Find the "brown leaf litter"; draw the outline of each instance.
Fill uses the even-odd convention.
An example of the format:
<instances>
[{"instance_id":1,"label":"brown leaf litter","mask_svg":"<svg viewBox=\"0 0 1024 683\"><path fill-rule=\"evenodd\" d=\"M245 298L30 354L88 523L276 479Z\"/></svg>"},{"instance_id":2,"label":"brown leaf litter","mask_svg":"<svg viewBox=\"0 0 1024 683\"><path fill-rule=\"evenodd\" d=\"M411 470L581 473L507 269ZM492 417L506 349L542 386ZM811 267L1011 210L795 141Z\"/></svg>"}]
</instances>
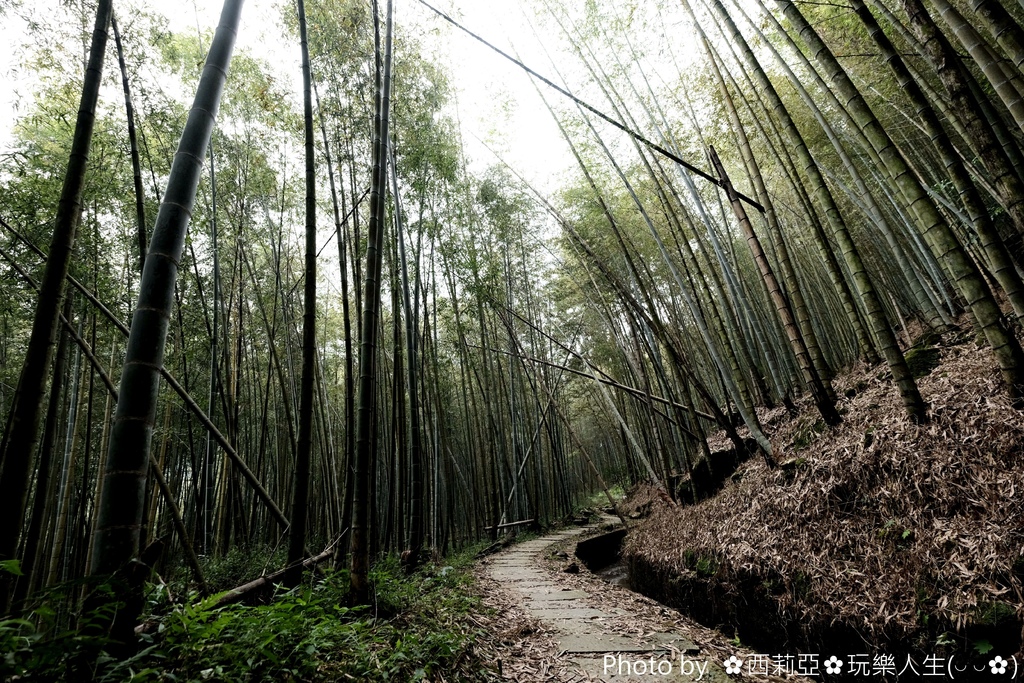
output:
<instances>
[{"instance_id":1,"label":"brown leaf litter","mask_svg":"<svg viewBox=\"0 0 1024 683\"><path fill-rule=\"evenodd\" d=\"M694 506L683 508L657 504L649 491L641 491L631 507L653 506L652 516L626 538L623 553L680 574L691 570L694 556L712 556L720 563L714 581L729 582L739 575L783 578L787 589L777 596L780 613L807 623L847 622L879 646L913 637L921 629L923 616L960 631L996 602L1024 618L1024 466L1024 414L1011 406L989 351L969 344L941 348L941 365L917 383L930 408L930 422L920 425L909 421L885 367L862 368L834 382L845 421L833 430L823 427L807 398L800 416L786 423L783 409L761 413L765 424L779 423L771 437L779 462L790 461L790 466L769 471L760 458L747 461L719 494Z\"/></svg>"}]
</instances>

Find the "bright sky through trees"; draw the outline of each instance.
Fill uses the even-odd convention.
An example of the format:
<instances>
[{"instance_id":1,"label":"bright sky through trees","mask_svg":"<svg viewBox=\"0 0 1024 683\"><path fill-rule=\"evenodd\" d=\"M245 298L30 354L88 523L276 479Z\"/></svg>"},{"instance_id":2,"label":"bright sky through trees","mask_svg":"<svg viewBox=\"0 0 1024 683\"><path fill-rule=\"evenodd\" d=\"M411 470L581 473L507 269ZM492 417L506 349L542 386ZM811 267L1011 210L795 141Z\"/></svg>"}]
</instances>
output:
<instances>
[{"instance_id":1,"label":"bright sky through trees","mask_svg":"<svg viewBox=\"0 0 1024 683\"><path fill-rule=\"evenodd\" d=\"M525 73L478 42L455 29L414 0L404 0L396 5L397 31L412 30L423 35L425 48L436 55L451 73L466 154L471 167L480 170L497 162L489 147L531 181L554 188L557 175L571 167L571 156ZM433 4L503 50L518 51L524 61L540 72L554 76L549 61L526 17L533 12L519 0L502 3L472 1ZM33 83L25 77L24 60L31 59L33 50L23 16L28 13L52 13L45 5L58 5L52 0L28 0L22 9L7 12L4 31L5 40L0 41L0 77L6 85L0 89L0 154L8 149L12 125L33 91ZM282 27L281 0L248 0L243 11L238 47L268 61L277 76L290 84L299 97L299 52ZM212 31L217 21L219 3L191 2L171 5L153 0L131 0L149 12L166 16L174 32ZM555 60L560 39L544 33L545 27L536 27ZM105 92L104 97L120 97L119 93ZM127 13L129 5L121 5L120 13ZM52 14L64 13L55 7Z\"/></svg>"}]
</instances>

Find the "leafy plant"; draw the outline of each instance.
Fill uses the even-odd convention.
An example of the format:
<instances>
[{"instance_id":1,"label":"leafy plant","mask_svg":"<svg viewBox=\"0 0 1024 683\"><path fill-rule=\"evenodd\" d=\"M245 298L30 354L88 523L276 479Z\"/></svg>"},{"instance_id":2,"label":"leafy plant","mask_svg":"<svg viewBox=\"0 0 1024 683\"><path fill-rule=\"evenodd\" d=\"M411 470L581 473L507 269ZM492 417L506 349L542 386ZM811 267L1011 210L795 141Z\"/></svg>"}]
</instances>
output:
<instances>
[{"instance_id":1,"label":"leafy plant","mask_svg":"<svg viewBox=\"0 0 1024 683\"><path fill-rule=\"evenodd\" d=\"M695 570L697 574L703 577L710 577L716 574L719 566L717 560L711 556L701 556L696 560Z\"/></svg>"},{"instance_id":2,"label":"leafy plant","mask_svg":"<svg viewBox=\"0 0 1024 683\"><path fill-rule=\"evenodd\" d=\"M20 560L15 559L6 560L0 561L0 571L5 572L14 576L23 576L20 566Z\"/></svg>"},{"instance_id":3,"label":"leafy plant","mask_svg":"<svg viewBox=\"0 0 1024 683\"><path fill-rule=\"evenodd\" d=\"M254 606L239 604L216 607L216 595L198 603L169 604L163 587L150 587L148 605L157 628L141 636L136 653L114 657L106 651L107 639L88 628L90 615L82 615L79 632L57 628L57 612L43 604L27 618L0 621L0 681L17 677L40 681L70 680L84 676L98 681L193 681L226 680L242 682L364 680L422 680L435 678L439 671L456 672L455 679L469 681L491 679L488 666L473 658L473 646L483 635L466 616L481 610L467 567L473 562L471 549L443 565L428 565L411 576L405 576L396 557L384 557L370 572L373 606L348 608L348 572L332 572L322 581L277 594L270 603Z\"/></svg>"}]
</instances>

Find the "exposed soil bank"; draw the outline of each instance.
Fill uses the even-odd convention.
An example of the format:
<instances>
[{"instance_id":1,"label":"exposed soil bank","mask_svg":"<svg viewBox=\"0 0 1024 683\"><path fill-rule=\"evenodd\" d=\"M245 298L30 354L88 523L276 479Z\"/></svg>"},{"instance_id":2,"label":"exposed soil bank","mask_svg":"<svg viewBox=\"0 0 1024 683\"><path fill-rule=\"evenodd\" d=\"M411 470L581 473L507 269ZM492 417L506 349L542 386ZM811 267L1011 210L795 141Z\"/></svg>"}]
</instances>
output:
<instances>
[{"instance_id":1,"label":"exposed soil bank","mask_svg":"<svg viewBox=\"0 0 1024 683\"><path fill-rule=\"evenodd\" d=\"M938 348L942 363L919 381L921 392L931 405L931 422L920 426L907 421L887 373L878 368L864 369L835 382L845 422L835 429L824 428L810 411L788 422L783 410L763 415L783 467L769 471L758 458L743 464L716 496L692 506L670 506L648 491L634 494L635 506L650 509L650 515L628 533L623 549L634 589L767 653L815 652L832 654L975 655L978 649L1008 657L1020 651L1024 606L1024 415L1010 406L987 350L964 344Z\"/></svg>"}]
</instances>

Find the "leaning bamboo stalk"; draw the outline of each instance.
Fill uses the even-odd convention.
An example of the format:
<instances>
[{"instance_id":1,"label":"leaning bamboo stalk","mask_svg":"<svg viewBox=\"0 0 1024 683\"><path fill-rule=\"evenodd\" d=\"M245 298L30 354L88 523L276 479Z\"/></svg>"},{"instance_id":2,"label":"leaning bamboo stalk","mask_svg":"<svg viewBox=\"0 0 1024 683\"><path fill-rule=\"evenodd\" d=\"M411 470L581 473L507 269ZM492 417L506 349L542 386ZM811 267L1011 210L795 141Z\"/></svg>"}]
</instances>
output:
<instances>
[{"instance_id":1,"label":"leaning bamboo stalk","mask_svg":"<svg viewBox=\"0 0 1024 683\"><path fill-rule=\"evenodd\" d=\"M286 528L291 524L273 498L246 463L198 404L166 368L161 367L160 372L161 376L181 399L189 411L211 435L253 489L256 494L282 528ZM67 280L125 336L129 336L129 328L118 318L86 287L69 274ZM46 259L46 255L0 218L0 224L8 229L40 257ZM15 263L12 257L1 250L0 255L11 263Z\"/></svg>"},{"instance_id":2,"label":"leaning bamboo stalk","mask_svg":"<svg viewBox=\"0 0 1024 683\"><path fill-rule=\"evenodd\" d=\"M155 477L158 485L170 512L173 524L181 542L186 556L186 560L193 572L201 592L205 594L209 590L200 565L192 546L189 535L174 497L155 458L150 454L149 466ZM77 345L92 367L93 372L99 377L107 391L109 401L116 404L118 397L118 391L99 358L95 354L89 343L83 339L62 313L60 320L66 335ZM8 260L22 278L34 289L38 287L33 278L12 259L6 252L0 249L0 256ZM55 571L56 563L51 560L51 572Z\"/></svg>"},{"instance_id":3,"label":"leaning bamboo stalk","mask_svg":"<svg viewBox=\"0 0 1024 683\"><path fill-rule=\"evenodd\" d=\"M748 369L758 394L767 402L771 402L771 395L748 347L749 332L740 323L749 311L746 299L740 293L740 288L733 269L728 260L714 225L706 211L692 179L682 166L676 168L687 187L705 226L724 279L713 266L706 269L697 266L693 269L705 290L713 293L709 311L713 323L719 328L723 349L733 367L742 401L752 411L754 404L743 368ZM710 264L711 260L701 235L692 224L683 202L669 180L660 160L656 156L651 161L635 139L634 146L653 182L667 218L679 231L678 219L667 198L665 188L669 190L697 238L699 248ZM636 128L637 122L625 106L618 104L624 101L600 63L587 47L592 59L588 61L577 47L577 51L591 75L611 105L613 113ZM691 260L695 260L687 240L681 240L681 244ZM709 291L705 272L710 273L712 287ZM567 33L568 31L549 6L549 10ZM573 43L587 45L581 35ZM654 124L663 141L665 137L655 120ZM590 62L593 61L603 78L599 78ZM661 171L660 177L655 173L652 163ZM714 301L721 301L721 312ZM760 330L755 330L754 336L760 336ZM642 101L634 86L634 94Z\"/></svg>"},{"instance_id":4,"label":"leaning bamboo stalk","mask_svg":"<svg viewBox=\"0 0 1024 683\"><path fill-rule=\"evenodd\" d=\"M145 259L147 242L146 235L145 198L142 180L140 159L135 121L135 112L132 100L128 75L120 33L116 19L112 12L111 21L111 26L114 37L120 71L125 104L130 153L133 173L133 181L136 215L136 226L139 255L139 270L141 274Z\"/></svg>"},{"instance_id":5,"label":"leaning bamboo stalk","mask_svg":"<svg viewBox=\"0 0 1024 683\"><path fill-rule=\"evenodd\" d=\"M848 320L853 329L861 355L870 365L878 364L879 358L874 342L868 333L868 324L863 314L854 301L853 284L847 281L812 202L811 192L817 197L820 187L814 173L816 166L809 170L806 186L791 152L792 136L784 116L773 116L771 112L779 110L775 93L763 89L772 87L762 79L759 65L755 60L753 68L740 69L740 75L743 79L751 96L746 96L742 90L736 90L744 100L765 140L775 151L775 155L781 162L786 171L786 177L804 209L804 213L799 220L809 222L814 240L833 286L841 301ZM727 27L718 22L719 28L726 40L734 59L740 64L750 61L746 43L736 41L731 27ZM830 223L834 216L828 202L824 201L823 206ZM806 161L801 154L796 154L802 164Z\"/></svg>"},{"instance_id":6,"label":"leaning bamboo stalk","mask_svg":"<svg viewBox=\"0 0 1024 683\"><path fill-rule=\"evenodd\" d=\"M958 189L981 241L984 252L991 262L993 274L1011 302L1018 319L1024 319L1024 284L1014 269L1005 246L978 193L934 112L892 45L861 0L856 0L854 7L891 68L917 109L916 113L935 144L950 175ZM935 68L949 95L949 106L955 111L969 134L967 140L991 176L1002 203L1012 218L1018 231L1024 230L1024 186L1009 165L1009 161L989 127L982 122L966 84L966 74L957 64L950 44L921 13L915 12L911 16L918 18L914 25L915 31L924 44L924 51Z\"/></svg>"},{"instance_id":7,"label":"leaning bamboo stalk","mask_svg":"<svg viewBox=\"0 0 1024 683\"><path fill-rule=\"evenodd\" d=\"M970 4L974 12L986 29L994 38L1007 55L1018 71L1024 72L1024 32L1007 10L996 0L973 0Z\"/></svg>"},{"instance_id":8,"label":"leaning bamboo stalk","mask_svg":"<svg viewBox=\"0 0 1024 683\"><path fill-rule=\"evenodd\" d=\"M334 548L329 548L316 555L303 560L296 565L290 565L276 572L258 578L223 593L210 605L208 609L217 609L243 600L250 594L263 588L269 587L275 583L284 581L286 574L298 567L300 571L314 567L334 554Z\"/></svg>"},{"instance_id":9,"label":"leaning bamboo stalk","mask_svg":"<svg viewBox=\"0 0 1024 683\"><path fill-rule=\"evenodd\" d=\"M894 143L844 69L818 34L791 0L775 0L811 50L840 95L845 99L852 116L882 160L884 169L915 215L923 237L951 274L957 289L967 302L974 317L989 343L1004 380L1008 393L1018 405L1024 405L1024 350L1012 332L1007 329L998 306L978 269L936 208ZM903 0L910 14L921 19L927 17L919 0Z\"/></svg>"},{"instance_id":10,"label":"leaning bamboo stalk","mask_svg":"<svg viewBox=\"0 0 1024 683\"><path fill-rule=\"evenodd\" d=\"M59 316L81 211L81 198L93 132L112 7L112 0L99 0L72 144L57 209L56 222L50 244L50 254L42 278L29 340L10 421L0 445L0 517L0 561L15 559L23 521L32 468L31 463L38 439L38 430L48 373L59 327ZM0 578L0 614L6 613L9 577L5 573Z\"/></svg>"},{"instance_id":11,"label":"leaning bamboo stalk","mask_svg":"<svg viewBox=\"0 0 1024 683\"><path fill-rule=\"evenodd\" d=\"M648 394L643 390L615 381L609 377L598 368L592 366L576 353L568 351L573 355L579 358L586 365L593 368L598 374L597 380L603 384L624 392L645 401L649 400L672 408L676 410L682 410L696 416L714 422L716 417L711 414L671 400L652 393ZM554 369L590 379L592 377L590 373L531 356L515 356L518 358L545 366ZM509 352L491 348L469 345L470 348L478 348L488 351L513 355ZM663 417L668 417L663 414L659 413Z\"/></svg>"},{"instance_id":12,"label":"leaning bamboo stalk","mask_svg":"<svg viewBox=\"0 0 1024 683\"><path fill-rule=\"evenodd\" d=\"M709 150L713 166L716 168L755 261L761 273L797 358L806 383L822 417L829 426L838 425L841 419L829 394L811 359L790 307L773 272L741 202L736 195L723 164L712 145Z\"/></svg>"},{"instance_id":13,"label":"leaning bamboo stalk","mask_svg":"<svg viewBox=\"0 0 1024 683\"><path fill-rule=\"evenodd\" d=\"M139 539L159 384L178 268L205 155L213 129L233 49L242 7L242 0L226 0L219 25L206 60L193 105L171 168L167 189L157 217L134 312L119 389L119 398L110 440L97 516L90 575L101 579L122 571L139 551ZM115 643L128 644L141 603L130 601L138 606L112 614L111 637Z\"/></svg>"},{"instance_id":14,"label":"leaning bamboo stalk","mask_svg":"<svg viewBox=\"0 0 1024 683\"><path fill-rule=\"evenodd\" d=\"M694 295L684 282L657 229L631 183L584 111L580 106L580 114L631 198L655 242L663 261L666 265L696 324L698 330L708 352L717 368L729 394L735 402L744 422L765 455L766 460L771 461L773 449L768 439L764 434L759 423L736 357L716 309L712 307L713 315L709 316L723 342L724 355L715 342L707 322L698 305ZM563 136L569 138L562 128Z\"/></svg>"},{"instance_id":15,"label":"leaning bamboo stalk","mask_svg":"<svg viewBox=\"0 0 1024 683\"><path fill-rule=\"evenodd\" d=\"M841 138L790 66L771 42L767 40L759 27L747 16L742 7L737 5L737 9L754 29L756 35L764 40L775 60L812 114L838 154L857 191L859 197L866 209L866 214L885 238L900 267L900 272L906 279L917 305L924 317L926 323L932 330L944 331L948 326L925 293L924 284L917 276L890 223L886 218ZM846 130L850 131L867 153L875 166L882 167L882 161L840 101L834 96L810 61L804 58L793 40L771 13L766 11L762 14L772 25L801 62L836 111L840 113L847 124Z\"/></svg>"},{"instance_id":16,"label":"leaning bamboo stalk","mask_svg":"<svg viewBox=\"0 0 1024 683\"><path fill-rule=\"evenodd\" d=\"M516 174L519 179L538 199L551 216L557 221L615 290L624 305L630 308L652 331L665 346L671 360L688 379L711 411L711 419L721 427L738 450L745 449L744 444L732 422L718 405L709 388L697 378L695 370L681 349L680 337L673 335L661 320L648 312L658 310L646 288L640 288L647 308L629 291L567 219L550 202L521 176ZM628 251L623 251L638 282L639 276ZM604 207L609 223L615 224L599 192L597 196ZM576 150L571 138L565 137L571 149ZM586 165L581 163L581 168L585 175L589 175ZM454 292L454 283L449 285ZM561 127L560 120L555 122Z\"/></svg>"},{"instance_id":17,"label":"leaning bamboo stalk","mask_svg":"<svg viewBox=\"0 0 1024 683\"><path fill-rule=\"evenodd\" d=\"M1024 131L1024 83L1019 72L1011 69L1005 69L1002 60L987 44L977 31L952 4L945 0L931 0L936 10L961 44L968 52L989 82L1017 125Z\"/></svg>"},{"instance_id":18,"label":"leaning bamboo stalk","mask_svg":"<svg viewBox=\"0 0 1024 683\"><path fill-rule=\"evenodd\" d=\"M579 450L595 476L610 505L622 522L624 526L628 526L628 522L619 510L617 504L608 487L601 473L589 452L576 434L574 429L555 399L554 392L543 377L535 370L537 383L544 391L549 400L549 404L555 414L564 424L571 441ZM524 351L515 337L512 338L518 352L522 353ZM497 526L492 530L497 533Z\"/></svg>"},{"instance_id":19,"label":"leaning bamboo stalk","mask_svg":"<svg viewBox=\"0 0 1024 683\"><path fill-rule=\"evenodd\" d=\"M777 91L720 0L707 0L721 20L724 31L738 48L756 80L762 93L769 98L770 104L798 157L811 184L816 198L825 209L827 216L865 308L868 321L891 370L902 397L905 408L913 420L925 420L926 406L887 321L875 286L867 272L859 250L853 240L848 227L805 142Z\"/></svg>"}]
</instances>

